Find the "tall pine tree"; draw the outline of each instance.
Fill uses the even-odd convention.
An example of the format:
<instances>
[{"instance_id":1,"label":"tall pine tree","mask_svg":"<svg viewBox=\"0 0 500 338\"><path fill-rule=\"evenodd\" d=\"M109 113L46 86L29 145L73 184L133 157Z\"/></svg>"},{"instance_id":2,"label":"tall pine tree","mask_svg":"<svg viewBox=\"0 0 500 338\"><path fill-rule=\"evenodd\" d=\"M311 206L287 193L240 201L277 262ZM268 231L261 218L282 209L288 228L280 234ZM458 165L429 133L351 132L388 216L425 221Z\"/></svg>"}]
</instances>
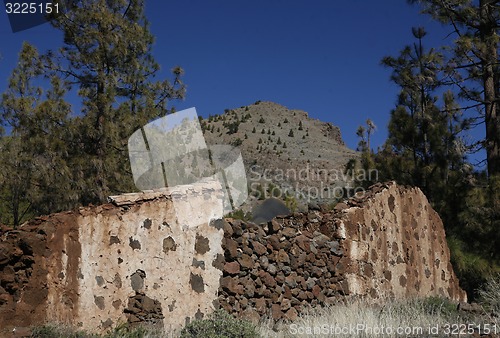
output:
<instances>
[{"instance_id":1,"label":"tall pine tree","mask_svg":"<svg viewBox=\"0 0 500 338\"><path fill-rule=\"evenodd\" d=\"M423 11L443 23L449 25L454 34L453 58L447 63L447 72L452 83L459 89L461 97L471 102L470 108L480 107L478 118L484 121L486 129L486 137L484 141L484 146L486 150L488 172L489 176L500 174L500 66L498 60L499 56L498 52L500 45L499 31L500 27L500 5L498 0L456 0L452 1L432 0L412 0L408 2L419 4Z\"/></svg>"},{"instance_id":2,"label":"tall pine tree","mask_svg":"<svg viewBox=\"0 0 500 338\"><path fill-rule=\"evenodd\" d=\"M79 2L74 2L72 7L65 15L61 15L52 21L54 26L64 32L64 46L56 52L48 53L45 58L47 68L67 80L79 89L78 93L82 100L81 114L74 121L77 131L73 143L76 173L76 179L82 191L81 203L104 202L108 195L130 191L134 189L126 147L128 137L136 130L153 118L161 117L168 113L167 101L184 97L184 86L181 80L182 69L178 67L173 69L174 81L153 81L160 68L152 57L151 50L154 39L149 30L149 24L144 16L144 0L91 0Z\"/></svg>"}]
</instances>

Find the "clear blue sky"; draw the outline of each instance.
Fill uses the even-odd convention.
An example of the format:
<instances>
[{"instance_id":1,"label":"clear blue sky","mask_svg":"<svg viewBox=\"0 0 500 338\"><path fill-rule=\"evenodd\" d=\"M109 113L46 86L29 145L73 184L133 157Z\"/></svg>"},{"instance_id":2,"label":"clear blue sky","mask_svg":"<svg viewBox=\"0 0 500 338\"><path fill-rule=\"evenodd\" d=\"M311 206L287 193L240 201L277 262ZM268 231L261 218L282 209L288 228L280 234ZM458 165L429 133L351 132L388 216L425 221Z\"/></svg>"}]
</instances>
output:
<instances>
[{"instance_id":1,"label":"clear blue sky","mask_svg":"<svg viewBox=\"0 0 500 338\"><path fill-rule=\"evenodd\" d=\"M225 109L248 105L258 100L274 101L288 107L308 111L311 117L330 122L340 127L348 147L355 148L357 143L355 131L369 117L379 126L372 143L375 147L381 145L387 136L387 126L390 110L394 108L398 88L389 81L390 70L380 66L381 57L388 55L396 56L405 45L413 42L411 26L425 26L428 32L426 46L442 46L450 30L436 23L427 16L421 15L418 8L407 4L404 0L363 1L359 0L342 1L322 0L256 0L252 1L234 0L182 0L173 1L151 0L146 2L146 14L151 24L152 33L156 36L154 55L162 67L162 76L169 76L169 69L176 65L182 66L186 73L184 80L188 87L187 96L184 102L174 104L179 109L195 106L200 115L222 113ZM22 32L12 33L5 12L0 13L0 55L0 91L4 90L8 76L15 64L22 41L27 40L43 51L49 48L57 48L62 42L62 36L47 23Z\"/></svg>"}]
</instances>

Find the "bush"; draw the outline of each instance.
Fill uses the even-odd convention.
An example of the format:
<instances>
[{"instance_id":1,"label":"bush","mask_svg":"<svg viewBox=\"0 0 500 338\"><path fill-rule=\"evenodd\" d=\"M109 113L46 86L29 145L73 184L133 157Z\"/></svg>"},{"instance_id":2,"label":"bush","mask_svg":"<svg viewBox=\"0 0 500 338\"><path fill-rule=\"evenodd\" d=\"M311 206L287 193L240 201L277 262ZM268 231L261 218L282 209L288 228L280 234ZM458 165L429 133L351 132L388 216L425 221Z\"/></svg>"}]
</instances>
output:
<instances>
[{"instance_id":1,"label":"bush","mask_svg":"<svg viewBox=\"0 0 500 338\"><path fill-rule=\"evenodd\" d=\"M483 287L479 291L479 297L483 304L492 311L499 315L500 315L500 273L489 277L487 281Z\"/></svg>"},{"instance_id":2,"label":"bush","mask_svg":"<svg viewBox=\"0 0 500 338\"><path fill-rule=\"evenodd\" d=\"M252 219L252 214L251 212L247 212L245 213L242 209L238 209L226 215L225 218L230 218L237 219L245 221L248 221Z\"/></svg>"},{"instance_id":3,"label":"bush","mask_svg":"<svg viewBox=\"0 0 500 338\"><path fill-rule=\"evenodd\" d=\"M447 318L452 318L458 315L457 307L455 303L446 298L434 296L431 296L421 300L423 307L424 313L431 315L441 315Z\"/></svg>"},{"instance_id":4,"label":"bush","mask_svg":"<svg viewBox=\"0 0 500 338\"><path fill-rule=\"evenodd\" d=\"M486 277L495 273L494 266L483 257L482 257L476 253L470 251L467 247L468 244L455 236L450 236L447 240L451 255L451 262L460 282L460 286L466 291L470 301L475 301L479 295L478 294L478 289L486 283Z\"/></svg>"},{"instance_id":5,"label":"bush","mask_svg":"<svg viewBox=\"0 0 500 338\"><path fill-rule=\"evenodd\" d=\"M248 338L259 337L256 327L249 322L235 318L223 310L217 310L206 319L202 320L197 320L187 325L181 332L180 338L191 338L201 337L210 338L235 337Z\"/></svg>"},{"instance_id":6,"label":"bush","mask_svg":"<svg viewBox=\"0 0 500 338\"><path fill-rule=\"evenodd\" d=\"M237 147L242 145L243 141L239 138L236 139L232 142L231 143L232 146ZM245 135L246 137L246 134Z\"/></svg>"}]
</instances>

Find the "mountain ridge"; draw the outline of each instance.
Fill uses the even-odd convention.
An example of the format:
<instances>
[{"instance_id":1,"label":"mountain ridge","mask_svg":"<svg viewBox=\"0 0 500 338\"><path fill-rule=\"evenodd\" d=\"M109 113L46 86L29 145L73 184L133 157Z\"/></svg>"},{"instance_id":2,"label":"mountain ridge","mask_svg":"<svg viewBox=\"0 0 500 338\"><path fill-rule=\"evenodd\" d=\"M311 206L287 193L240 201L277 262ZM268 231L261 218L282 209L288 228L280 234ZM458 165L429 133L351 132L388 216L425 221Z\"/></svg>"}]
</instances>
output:
<instances>
[{"instance_id":1,"label":"mountain ridge","mask_svg":"<svg viewBox=\"0 0 500 338\"><path fill-rule=\"evenodd\" d=\"M226 109L222 115L211 115L205 119L199 119L208 145L230 144L240 149L243 158L252 195L257 198L275 196L284 200L290 196L300 199L327 201L336 199L340 196L331 196L333 190L346 185L345 166L351 160L359 156L357 152L348 148L342 138L340 128L330 123L311 118L307 112L296 109L290 109L277 103L266 101L258 101L253 104L233 109ZM262 193L266 196L255 196Z\"/></svg>"}]
</instances>

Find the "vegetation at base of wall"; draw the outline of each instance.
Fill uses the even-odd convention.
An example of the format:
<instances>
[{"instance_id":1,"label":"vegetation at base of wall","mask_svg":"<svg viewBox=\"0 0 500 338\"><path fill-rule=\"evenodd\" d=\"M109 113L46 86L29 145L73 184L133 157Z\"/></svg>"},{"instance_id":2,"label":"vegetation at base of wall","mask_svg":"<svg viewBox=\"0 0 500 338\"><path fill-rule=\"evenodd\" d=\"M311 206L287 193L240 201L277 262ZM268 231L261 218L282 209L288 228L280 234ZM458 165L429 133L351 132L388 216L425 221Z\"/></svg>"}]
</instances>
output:
<instances>
[{"instance_id":1,"label":"vegetation at base of wall","mask_svg":"<svg viewBox=\"0 0 500 338\"><path fill-rule=\"evenodd\" d=\"M243 338L264 337L301 337L324 336L328 335L299 334L292 331L298 328L343 327L356 326L361 323L367 327L378 328L384 327L399 328L421 328L425 330L431 327L439 326L442 334L445 325L452 323L473 323L484 328L484 324L495 325L500 329L500 275L494 278L490 278L480 291L481 307L485 309L485 313L465 313L457 310L457 304L445 298L433 297L414 299L392 300L388 299L377 305L371 305L359 299L345 299L336 304L325 307L308 308L303 311L296 320L275 322L268 318L262 318L260 323L256 326L244 320L238 319L222 310L216 311L205 319L195 320L177 332L165 332L157 327L145 326L130 327L125 324L120 325L103 335L92 334L57 324L50 324L33 328L32 338L134 338L179 337L183 338L198 337L239 337ZM357 337L367 338L374 336L367 332L361 332ZM353 337L349 334L331 334L335 337ZM387 334L382 337L399 337L403 335Z\"/></svg>"},{"instance_id":2,"label":"vegetation at base of wall","mask_svg":"<svg viewBox=\"0 0 500 338\"><path fill-rule=\"evenodd\" d=\"M91 338L98 337L98 335L94 335L83 331L76 331L72 328L64 326L57 324L46 324L46 325L33 328L32 333L30 337L35 338L57 338L61 337L72 338Z\"/></svg>"},{"instance_id":3,"label":"vegetation at base of wall","mask_svg":"<svg viewBox=\"0 0 500 338\"><path fill-rule=\"evenodd\" d=\"M146 325L140 325L131 327L127 324L121 324L103 335L90 333L84 330L77 330L74 328L60 324L49 324L42 326L33 328L32 333L30 337L35 338L146 338L161 337L165 338L170 337L175 337L174 333L167 334L162 328Z\"/></svg>"},{"instance_id":4,"label":"vegetation at base of wall","mask_svg":"<svg viewBox=\"0 0 500 338\"><path fill-rule=\"evenodd\" d=\"M256 326L249 322L244 320L234 318L234 317L223 310L217 310L208 317L207 319L197 320L187 325L181 332L180 337L183 338L195 338L199 337L214 338L234 337L249 338L255 338L259 337Z\"/></svg>"},{"instance_id":5,"label":"vegetation at base of wall","mask_svg":"<svg viewBox=\"0 0 500 338\"><path fill-rule=\"evenodd\" d=\"M386 338L407 337L441 337L446 327L452 323L473 323L482 327L488 327L491 331L496 324L497 332L500 324L500 318L490 316L486 314L470 314L457 311L456 304L446 299L434 297L432 298L400 300L387 300L381 305L369 305L360 300L348 300L341 304L309 309L299 316L296 320L276 323L271 320L263 321L259 328L261 337L299 338L306 337L325 337L346 338L350 337L369 338L377 336ZM389 330L377 335L369 329L380 329L387 328L392 329L392 334ZM428 330L437 326L439 331L439 335L430 335ZM350 327L357 328L362 324L365 329L354 332L348 331ZM399 329L413 331L399 334L395 331ZM347 328L344 332L330 330L341 330Z\"/></svg>"}]
</instances>

